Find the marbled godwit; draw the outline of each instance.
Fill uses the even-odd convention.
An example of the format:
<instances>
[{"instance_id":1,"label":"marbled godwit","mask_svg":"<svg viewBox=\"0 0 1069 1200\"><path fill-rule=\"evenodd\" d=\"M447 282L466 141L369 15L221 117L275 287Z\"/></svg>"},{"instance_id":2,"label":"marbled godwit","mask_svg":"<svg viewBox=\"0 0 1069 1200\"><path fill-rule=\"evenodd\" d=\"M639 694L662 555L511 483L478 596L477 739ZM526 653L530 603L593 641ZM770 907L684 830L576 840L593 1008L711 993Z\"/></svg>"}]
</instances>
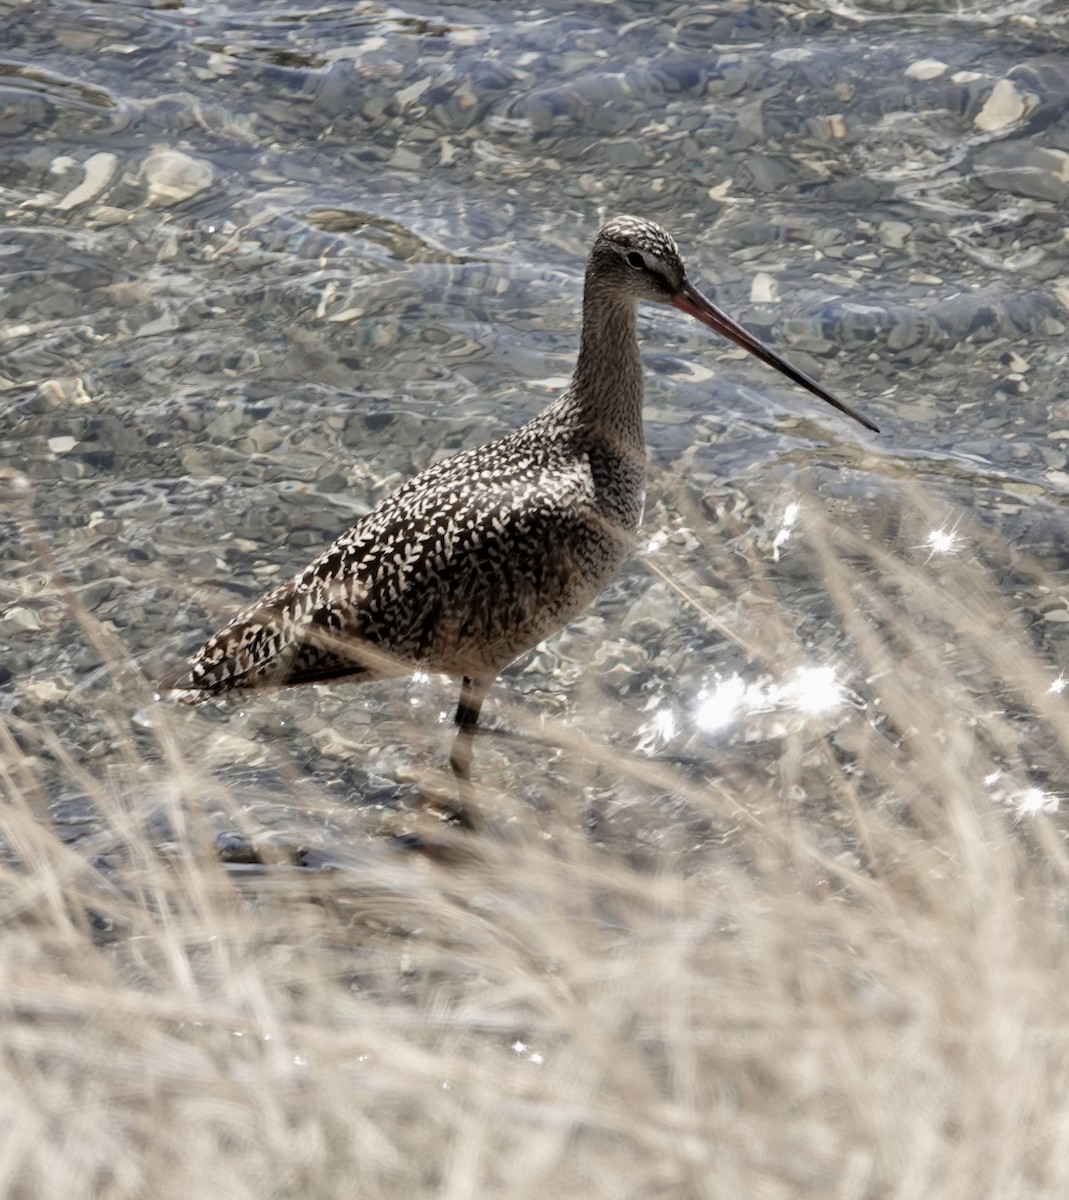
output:
<instances>
[{"instance_id":1,"label":"marbled godwit","mask_svg":"<svg viewBox=\"0 0 1069 1200\"><path fill-rule=\"evenodd\" d=\"M672 305L722 334L872 431L877 427L758 341L699 293L689 281L673 238L649 220L620 215L605 224L596 237L586 269L579 357L569 388L529 423L498 440L439 461L400 487L344 533L305 569L249 606L207 641L183 670L162 684L171 698L192 704L236 689L340 680L375 679L422 669L462 678L456 721L460 728L452 762L458 777L466 778L471 738L487 690L504 666L557 630L586 607L614 575L633 541L643 507L645 462L642 410L643 380L636 333L636 305L642 300Z\"/></svg>"}]
</instances>

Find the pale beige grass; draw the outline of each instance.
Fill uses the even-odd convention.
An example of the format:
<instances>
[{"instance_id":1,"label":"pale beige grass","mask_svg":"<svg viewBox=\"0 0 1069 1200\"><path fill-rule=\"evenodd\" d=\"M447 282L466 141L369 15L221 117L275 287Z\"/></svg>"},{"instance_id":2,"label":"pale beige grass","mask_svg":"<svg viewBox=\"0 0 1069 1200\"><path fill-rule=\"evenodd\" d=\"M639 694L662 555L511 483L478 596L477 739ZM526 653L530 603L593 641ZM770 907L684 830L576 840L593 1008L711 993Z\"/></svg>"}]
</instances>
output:
<instances>
[{"instance_id":1,"label":"pale beige grass","mask_svg":"<svg viewBox=\"0 0 1069 1200\"><path fill-rule=\"evenodd\" d=\"M980 558L1007 550L970 528L972 551L933 570L920 555L895 554L859 534L812 525L799 534L847 631L856 682L869 702L824 737L818 722L798 723L754 770L743 746L710 743L692 768L628 755L595 678L583 685L568 726L540 731L559 747L480 743L475 760L490 828L447 863L392 848L377 814L294 798L294 836L341 825L334 873L302 873L282 862L258 874L224 870L215 857L210 813L243 806L202 763L190 720L162 721L151 753L139 753L129 732L129 696L111 700L119 756L102 769L54 736L48 719L10 721L0 735L6 846L0 891L0 1195L24 1199L98 1197L555 1197L892 1198L1062 1197L1069 1194L1069 872L1062 812L1022 814L1013 802L1037 772L1051 778L1069 749L1064 697L1049 689L1058 670L1038 652ZM738 553L736 597L708 615L777 671L804 661L766 561ZM99 830L67 846L56 833L40 779L46 764L94 802ZM691 610L708 602L683 560L661 572ZM145 809L162 808L171 828L164 846L145 833ZM547 782L536 807L517 794L538 784L540 762ZM1017 562L1039 591L1060 582ZM602 806L596 837L584 827L590 803Z\"/></svg>"}]
</instances>

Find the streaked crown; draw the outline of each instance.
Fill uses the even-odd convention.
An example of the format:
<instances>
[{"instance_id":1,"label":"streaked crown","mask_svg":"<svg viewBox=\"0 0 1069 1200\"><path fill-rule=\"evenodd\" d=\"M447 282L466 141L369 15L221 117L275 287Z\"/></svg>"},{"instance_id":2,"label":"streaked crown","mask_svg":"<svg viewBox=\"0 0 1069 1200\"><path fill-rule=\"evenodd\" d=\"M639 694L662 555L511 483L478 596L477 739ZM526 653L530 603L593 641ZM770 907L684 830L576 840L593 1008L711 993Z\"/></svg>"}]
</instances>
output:
<instances>
[{"instance_id":1,"label":"streaked crown","mask_svg":"<svg viewBox=\"0 0 1069 1200\"><path fill-rule=\"evenodd\" d=\"M631 215L617 215L604 224L596 236L590 263L599 277L637 298L665 301L679 292L685 277L685 269L675 241L663 228L648 219Z\"/></svg>"}]
</instances>

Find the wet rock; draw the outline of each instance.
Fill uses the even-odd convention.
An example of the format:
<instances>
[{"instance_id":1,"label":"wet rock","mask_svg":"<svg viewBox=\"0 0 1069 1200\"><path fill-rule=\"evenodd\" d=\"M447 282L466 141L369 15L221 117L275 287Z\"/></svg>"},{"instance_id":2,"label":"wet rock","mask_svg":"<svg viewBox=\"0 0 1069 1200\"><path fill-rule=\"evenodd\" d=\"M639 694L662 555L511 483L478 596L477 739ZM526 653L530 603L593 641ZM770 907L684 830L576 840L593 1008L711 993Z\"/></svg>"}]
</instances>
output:
<instances>
[{"instance_id":1,"label":"wet rock","mask_svg":"<svg viewBox=\"0 0 1069 1200\"><path fill-rule=\"evenodd\" d=\"M57 203L56 208L62 211L73 209L93 199L103 191L114 173L119 157L111 152L100 152L89 156L84 165L84 173L81 182L69 192Z\"/></svg>"},{"instance_id":2,"label":"wet rock","mask_svg":"<svg viewBox=\"0 0 1069 1200\"><path fill-rule=\"evenodd\" d=\"M212 184L214 173L210 164L177 150L161 149L150 154L142 164L141 177L146 186L149 204L158 207L168 207L182 202L206 189Z\"/></svg>"},{"instance_id":3,"label":"wet rock","mask_svg":"<svg viewBox=\"0 0 1069 1200\"><path fill-rule=\"evenodd\" d=\"M0 630L7 634L16 634L22 632L37 632L43 627L40 616L34 611L21 606L13 606L0 615Z\"/></svg>"},{"instance_id":4,"label":"wet rock","mask_svg":"<svg viewBox=\"0 0 1069 1200\"><path fill-rule=\"evenodd\" d=\"M754 154L749 156L737 177L748 187L755 191L763 193L776 192L796 184L800 170L799 165L789 159L761 154Z\"/></svg>"},{"instance_id":5,"label":"wet rock","mask_svg":"<svg viewBox=\"0 0 1069 1200\"><path fill-rule=\"evenodd\" d=\"M905 69L905 74L908 78L919 81L928 81L943 76L949 68L947 64L941 61L933 59L917 60Z\"/></svg>"},{"instance_id":6,"label":"wet rock","mask_svg":"<svg viewBox=\"0 0 1069 1200\"><path fill-rule=\"evenodd\" d=\"M1023 62L1009 72L1008 77L1017 88L1027 93L1034 102L1029 123L1031 128L1041 128L1061 119L1069 108L1069 60L1063 53L1042 56Z\"/></svg>"},{"instance_id":7,"label":"wet rock","mask_svg":"<svg viewBox=\"0 0 1069 1200\"><path fill-rule=\"evenodd\" d=\"M775 277L765 272L757 272L753 278L750 290L750 299L752 303L766 304L777 303L780 298L779 287Z\"/></svg>"},{"instance_id":8,"label":"wet rock","mask_svg":"<svg viewBox=\"0 0 1069 1200\"><path fill-rule=\"evenodd\" d=\"M878 229L879 235L883 244L893 249L902 249L912 231L912 226L904 222L898 221L886 221L881 223Z\"/></svg>"},{"instance_id":9,"label":"wet rock","mask_svg":"<svg viewBox=\"0 0 1069 1200\"><path fill-rule=\"evenodd\" d=\"M973 162L978 179L988 188L1023 196L1063 203L1069 199L1069 152L1018 142L1003 142L985 147L975 154Z\"/></svg>"},{"instance_id":10,"label":"wet rock","mask_svg":"<svg viewBox=\"0 0 1069 1200\"><path fill-rule=\"evenodd\" d=\"M1004 79L997 82L983 107L974 119L974 126L981 131L988 132L1004 129L1020 121L1037 103L1037 99L1019 88L1013 80Z\"/></svg>"},{"instance_id":11,"label":"wet rock","mask_svg":"<svg viewBox=\"0 0 1069 1200\"><path fill-rule=\"evenodd\" d=\"M25 136L46 129L55 121L55 107L42 95L16 88L0 88L0 135L11 137Z\"/></svg>"}]
</instances>

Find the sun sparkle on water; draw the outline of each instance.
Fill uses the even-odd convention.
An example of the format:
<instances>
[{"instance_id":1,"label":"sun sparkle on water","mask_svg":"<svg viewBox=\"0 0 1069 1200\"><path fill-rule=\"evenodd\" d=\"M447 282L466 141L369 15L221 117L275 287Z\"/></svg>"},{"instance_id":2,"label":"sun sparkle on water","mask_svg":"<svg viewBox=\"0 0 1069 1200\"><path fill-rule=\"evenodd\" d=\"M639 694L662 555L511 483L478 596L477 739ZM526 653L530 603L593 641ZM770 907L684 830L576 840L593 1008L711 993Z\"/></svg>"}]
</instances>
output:
<instances>
[{"instance_id":1,"label":"sun sparkle on water","mask_svg":"<svg viewBox=\"0 0 1069 1200\"><path fill-rule=\"evenodd\" d=\"M825 666L800 669L788 687L794 702L794 707L805 714L812 715L834 711L844 702L843 689L837 679L833 668Z\"/></svg>"},{"instance_id":2,"label":"sun sparkle on water","mask_svg":"<svg viewBox=\"0 0 1069 1200\"><path fill-rule=\"evenodd\" d=\"M676 733L677 724L675 716L671 709L663 708L658 710L653 719L654 730L657 736L667 743Z\"/></svg>"},{"instance_id":3,"label":"sun sparkle on water","mask_svg":"<svg viewBox=\"0 0 1069 1200\"><path fill-rule=\"evenodd\" d=\"M955 553L960 547L960 537L954 530L937 529L931 531L925 541L931 556Z\"/></svg>"},{"instance_id":4,"label":"sun sparkle on water","mask_svg":"<svg viewBox=\"0 0 1069 1200\"><path fill-rule=\"evenodd\" d=\"M773 561L779 561L781 547L786 545L793 532L799 516L800 506L797 502L791 502L785 507L781 526L773 541L772 550Z\"/></svg>"},{"instance_id":5,"label":"sun sparkle on water","mask_svg":"<svg viewBox=\"0 0 1069 1200\"><path fill-rule=\"evenodd\" d=\"M843 687L836 677L834 669L826 665L798 669L783 683L766 679L747 682L736 674L716 682L712 689L698 695L699 703L694 715L695 726L706 732L717 732L750 715L789 709L807 716L826 714L842 706L845 696Z\"/></svg>"},{"instance_id":6,"label":"sun sparkle on water","mask_svg":"<svg viewBox=\"0 0 1069 1200\"><path fill-rule=\"evenodd\" d=\"M1060 801L1057 797L1038 788L1034 787L1021 792L1015 799L1018 814L1024 816L1039 813L1054 813L1059 807Z\"/></svg>"}]
</instances>

